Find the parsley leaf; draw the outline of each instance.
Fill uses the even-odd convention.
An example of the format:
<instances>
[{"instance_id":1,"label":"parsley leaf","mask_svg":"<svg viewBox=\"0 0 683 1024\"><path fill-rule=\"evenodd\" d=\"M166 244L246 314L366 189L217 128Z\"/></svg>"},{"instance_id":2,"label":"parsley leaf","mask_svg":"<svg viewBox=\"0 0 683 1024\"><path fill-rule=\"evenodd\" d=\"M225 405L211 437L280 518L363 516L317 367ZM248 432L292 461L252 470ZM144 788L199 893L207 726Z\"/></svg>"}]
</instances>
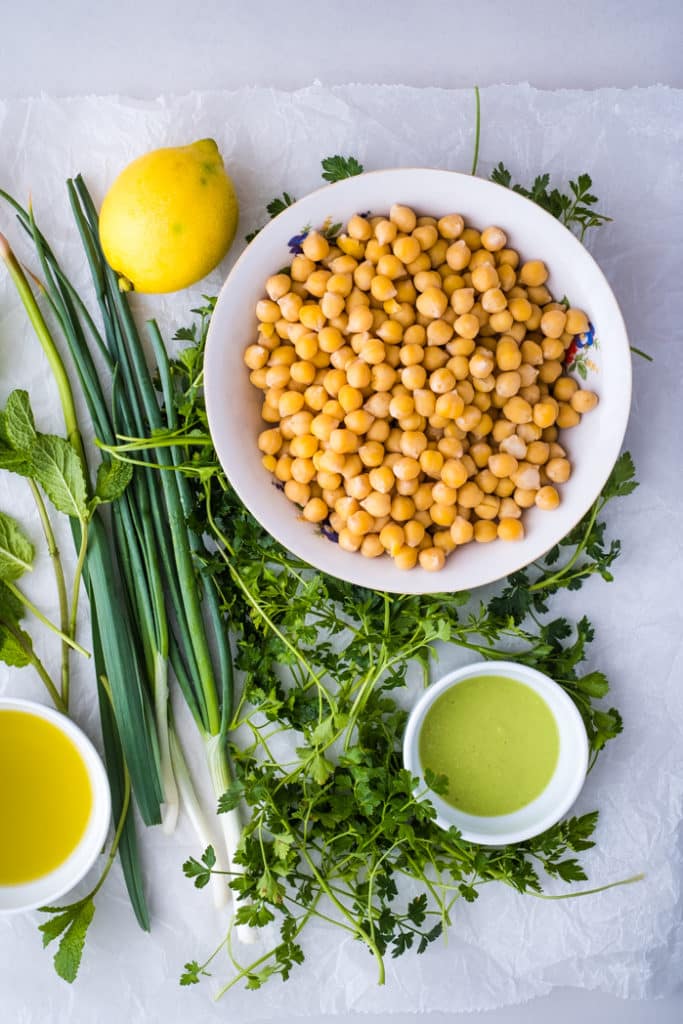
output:
<instances>
[{"instance_id":1,"label":"parsley leaf","mask_svg":"<svg viewBox=\"0 0 683 1024\"><path fill-rule=\"evenodd\" d=\"M364 168L355 157L344 157L340 155L335 155L321 160L321 165L323 169L322 178L329 182L334 182L363 173Z\"/></svg>"},{"instance_id":2,"label":"parsley leaf","mask_svg":"<svg viewBox=\"0 0 683 1024\"><path fill-rule=\"evenodd\" d=\"M555 187L551 188L551 179L548 173L536 176L530 189L518 184L513 184L511 173L501 161L491 173L490 180L504 187L509 188L536 203L576 233L582 242L588 229L600 227L613 219L595 209L598 199L591 191L593 179L587 174L580 174L577 179L569 181L569 192L564 193Z\"/></svg>"}]
</instances>

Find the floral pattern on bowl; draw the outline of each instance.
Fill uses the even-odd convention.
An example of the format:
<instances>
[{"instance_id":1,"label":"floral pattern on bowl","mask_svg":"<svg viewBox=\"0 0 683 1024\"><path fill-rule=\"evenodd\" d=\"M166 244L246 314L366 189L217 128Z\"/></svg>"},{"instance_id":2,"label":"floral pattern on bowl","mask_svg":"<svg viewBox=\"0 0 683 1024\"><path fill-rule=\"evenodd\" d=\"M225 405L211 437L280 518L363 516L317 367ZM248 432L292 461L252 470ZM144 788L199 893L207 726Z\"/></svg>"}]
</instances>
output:
<instances>
[{"instance_id":1,"label":"floral pattern on bowl","mask_svg":"<svg viewBox=\"0 0 683 1024\"><path fill-rule=\"evenodd\" d=\"M597 351L599 344L594 325L589 320L589 330L583 334L576 336L568 348L565 359L565 365L567 369L576 370L582 379L586 381L589 371L599 372L599 366L588 356L588 350L592 348Z\"/></svg>"}]
</instances>

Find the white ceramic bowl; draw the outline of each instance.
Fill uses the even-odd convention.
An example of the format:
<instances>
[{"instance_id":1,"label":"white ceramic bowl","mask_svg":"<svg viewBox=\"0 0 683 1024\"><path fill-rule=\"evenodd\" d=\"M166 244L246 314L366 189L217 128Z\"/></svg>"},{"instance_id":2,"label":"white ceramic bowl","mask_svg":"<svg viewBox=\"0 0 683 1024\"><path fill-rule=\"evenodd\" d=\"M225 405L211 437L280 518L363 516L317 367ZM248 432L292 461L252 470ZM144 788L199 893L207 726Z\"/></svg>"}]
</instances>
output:
<instances>
[{"instance_id":1,"label":"white ceramic bowl","mask_svg":"<svg viewBox=\"0 0 683 1024\"><path fill-rule=\"evenodd\" d=\"M90 740L72 720L52 708L28 700L9 698L0 698L0 711L13 710L25 712L46 720L55 726L72 741L84 762L92 788L93 801L91 813L82 839L67 859L51 872L35 880L17 885L0 885L0 915L23 912L45 905L52 904L77 884L89 870L102 850L106 838L111 816L110 790L105 770L99 755ZM44 842L49 844L50 838L47 834Z\"/></svg>"},{"instance_id":2,"label":"white ceramic bowl","mask_svg":"<svg viewBox=\"0 0 683 1024\"><path fill-rule=\"evenodd\" d=\"M631 363L627 334L617 302L602 272L588 252L564 226L534 203L507 189L477 177L431 169L396 169L360 175L313 192L280 214L261 231L238 260L222 288L211 324L205 356L205 386L209 426L219 460L233 488L266 530L292 552L319 569L358 585L401 593L453 592L472 588L503 577L535 560L562 538L587 511L599 493L619 453L627 423L631 392ZM265 428L260 416L261 393L250 384L242 352L256 337L255 304L264 294L265 279L292 261L287 242L307 226L347 220L355 212L386 213L394 202L409 205L421 214L438 216L460 211L468 224L481 228L491 223L501 226L524 259L543 258L550 270L549 288L559 300L566 295L573 305L586 310L595 329L577 355L587 370L589 386L599 394L600 404L576 427L561 434L573 465L572 478L561 489L562 503L556 511L546 512L533 508L524 513L526 536L522 541L466 545L447 560L445 568L437 574L417 568L409 572L398 570L388 556L372 560L343 550L316 527L299 519L299 510L274 485L272 476L261 465L256 436Z\"/></svg>"},{"instance_id":3,"label":"white ceramic bowl","mask_svg":"<svg viewBox=\"0 0 683 1024\"><path fill-rule=\"evenodd\" d=\"M489 817L468 814L453 807L435 793L429 792L429 798L437 812L436 824L445 829L455 826L466 840L485 845L499 846L523 841L539 834L552 826L564 816L577 798L585 779L589 752L587 735L579 712L572 700L557 683L542 673L518 663L502 661L483 661L449 673L428 688L413 709L407 722L403 746L403 761L410 774L419 779L421 789L425 786L419 755L420 731L426 715L435 700L448 689L468 679L484 675L500 675L520 682L530 687L544 700L554 717L559 733L559 750L557 766L547 786L537 798L514 813Z\"/></svg>"}]
</instances>

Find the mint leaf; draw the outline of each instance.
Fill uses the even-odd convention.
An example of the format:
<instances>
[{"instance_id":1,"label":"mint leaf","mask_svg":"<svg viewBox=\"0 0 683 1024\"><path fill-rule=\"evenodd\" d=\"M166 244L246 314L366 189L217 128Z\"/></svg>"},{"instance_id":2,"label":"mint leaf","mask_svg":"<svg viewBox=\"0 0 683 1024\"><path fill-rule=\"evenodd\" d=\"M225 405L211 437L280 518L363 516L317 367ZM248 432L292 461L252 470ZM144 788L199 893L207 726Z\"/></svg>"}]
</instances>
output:
<instances>
[{"instance_id":1,"label":"mint leaf","mask_svg":"<svg viewBox=\"0 0 683 1024\"><path fill-rule=\"evenodd\" d=\"M34 556L34 546L22 531L17 522L5 513L0 512L0 579L8 581L16 580L26 572L31 570Z\"/></svg>"},{"instance_id":2,"label":"mint leaf","mask_svg":"<svg viewBox=\"0 0 683 1024\"><path fill-rule=\"evenodd\" d=\"M87 489L82 464L76 452L70 443L63 438L53 435L39 435L32 446L30 455L33 473L57 511L82 521L87 517Z\"/></svg>"},{"instance_id":3,"label":"mint leaf","mask_svg":"<svg viewBox=\"0 0 683 1024\"><path fill-rule=\"evenodd\" d=\"M31 663L31 659L28 652L32 650L32 640L29 634L14 625L11 631L0 624L0 660L11 667L21 668Z\"/></svg>"},{"instance_id":4,"label":"mint leaf","mask_svg":"<svg viewBox=\"0 0 683 1024\"><path fill-rule=\"evenodd\" d=\"M87 932L94 916L95 904L89 895L85 900L63 907L43 907L39 909L43 912L52 913L56 912L58 916L40 926L43 936L43 945L46 946L61 934L63 934L54 958L54 964L57 974L71 984L76 978L80 965Z\"/></svg>"},{"instance_id":5,"label":"mint leaf","mask_svg":"<svg viewBox=\"0 0 683 1024\"><path fill-rule=\"evenodd\" d=\"M95 491L95 497L98 503L109 503L117 500L122 496L132 477L132 464L118 460L113 460L108 462L102 462L98 467Z\"/></svg>"},{"instance_id":6,"label":"mint leaf","mask_svg":"<svg viewBox=\"0 0 683 1024\"><path fill-rule=\"evenodd\" d=\"M33 414L28 393L23 390L15 390L9 394L5 411L4 426L4 432L10 446L18 452L28 452L35 441L37 436Z\"/></svg>"},{"instance_id":7,"label":"mint leaf","mask_svg":"<svg viewBox=\"0 0 683 1024\"><path fill-rule=\"evenodd\" d=\"M4 583L0 582L0 618L5 624L10 623L14 624L19 622L24 616L25 608L22 602L6 587Z\"/></svg>"}]
</instances>

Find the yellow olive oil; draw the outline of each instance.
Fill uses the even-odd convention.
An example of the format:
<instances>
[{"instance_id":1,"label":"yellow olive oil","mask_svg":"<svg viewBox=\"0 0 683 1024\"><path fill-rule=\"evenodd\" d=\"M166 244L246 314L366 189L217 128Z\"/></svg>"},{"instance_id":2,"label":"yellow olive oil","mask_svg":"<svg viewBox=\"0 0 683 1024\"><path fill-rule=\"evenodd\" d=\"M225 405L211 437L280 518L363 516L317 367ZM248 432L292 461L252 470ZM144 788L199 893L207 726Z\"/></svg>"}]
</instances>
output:
<instances>
[{"instance_id":1,"label":"yellow olive oil","mask_svg":"<svg viewBox=\"0 0 683 1024\"><path fill-rule=\"evenodd\" d=\"M84 835L93 805L92 788L85 763L73 742L52 722L24 710L0 709L0 885L17 885L37 879L51 872L67 859Z\"/></svg>"}]
</instances>

